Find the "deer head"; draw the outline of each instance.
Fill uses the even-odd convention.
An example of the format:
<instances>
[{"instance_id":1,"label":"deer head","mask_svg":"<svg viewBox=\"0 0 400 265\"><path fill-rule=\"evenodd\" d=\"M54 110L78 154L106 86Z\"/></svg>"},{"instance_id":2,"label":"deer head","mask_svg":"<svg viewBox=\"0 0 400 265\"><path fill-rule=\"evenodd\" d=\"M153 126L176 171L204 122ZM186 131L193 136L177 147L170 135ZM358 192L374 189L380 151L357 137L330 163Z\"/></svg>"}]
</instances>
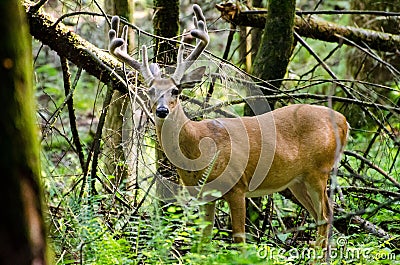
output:
<instances>
[{"instance_id":1,"label":"deer head","mask_svg":"<svg viewBox=\"0 0 400 265\"><path fill-rule=\"evenodd\" d=\"M149 64L148 60L147 49L145 45L142 46L142 64L127 54L127 26L124 26L121 37L118 37L119 25L120 20L116 15L112 19L112 27L109 33L109 48L110 52L121 61L125 63L141 73L148 88L148 93L152 110L156 117L163 119L167 117L170 112L179 104L179 96L183 88L193 87L196 83L200 82L205 71L205 67L200 67L195 69L190 72L185 74L187 70L201 54L208 44L209 38L205 22L205 18L200 7L195 4L193 8L195 16L193 17L195 28L190 33L197 41L196 46L188 56L184 59L184 45L182 41L178 51L177 62L177 66L174 74L170 77L163 77L158 64L154 63Z\"/></svg>"}]
</instances>

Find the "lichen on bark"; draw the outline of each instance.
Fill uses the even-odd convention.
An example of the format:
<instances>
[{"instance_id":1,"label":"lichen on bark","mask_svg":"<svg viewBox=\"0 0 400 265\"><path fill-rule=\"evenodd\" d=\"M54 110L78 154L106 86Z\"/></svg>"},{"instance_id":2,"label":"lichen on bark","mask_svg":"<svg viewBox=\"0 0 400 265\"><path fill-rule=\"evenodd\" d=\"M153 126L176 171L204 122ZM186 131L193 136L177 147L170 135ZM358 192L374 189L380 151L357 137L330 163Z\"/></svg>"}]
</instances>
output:
<instances>
[{"instance_id":1,"label":"lichen on bark","mask_svg":"<svg viewBox=\"0 0 400 265\"><path fill-rule=\"evenodd\" d=\"M293 44L294 40L293 33L295 10L295 1L293 0L282 1L278 0L270 0L268 4L268 13L266 20L262 41L253 66L253 71L254 75L264 80L269 80L271 85L275 87L280 87L282 78L284 78L286 71L293 49Z\"/></svg>"}]
</instances>

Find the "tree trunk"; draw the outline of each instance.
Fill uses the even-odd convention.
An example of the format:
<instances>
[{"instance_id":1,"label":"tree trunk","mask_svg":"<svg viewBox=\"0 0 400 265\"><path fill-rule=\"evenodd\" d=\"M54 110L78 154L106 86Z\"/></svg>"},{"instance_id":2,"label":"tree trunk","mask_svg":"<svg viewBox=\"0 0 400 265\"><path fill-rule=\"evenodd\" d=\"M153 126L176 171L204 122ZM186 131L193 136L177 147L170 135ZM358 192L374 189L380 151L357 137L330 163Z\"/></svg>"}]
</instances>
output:
<instances>
[{"instance_id":1,"label":"tree trunk","mask_svg":"<svg viewBox=\"0 0 400 265\"><path fill-rule=\"evenodd\" d=\"M105 123L104 130L104 144L103 151L105 162L105 168L104 170L107 175L112 176L111 181L118 187L123 187L129 184L123 182L127 182L129 177L129 171L122 144L122 135L123 117L129 103L129 98L126 97L127 94L114 89L114 90ZM131 0L114 0L105 2L105 10L107 14L117 15L123 17L132 23L133 16L132 15L134 6ZM134 41L133 40L133 34L129 34L129 48L133 48ZM107 33L110 29L106 29Z\"/></svg>"},{"instance_id":2,"label":"tree trunk","mask_svg":"<svg viewBox=\"0 0 400 265\"><path fill-rule=\"evenodd\" d=\"M154 18L153 23L154 34L160 36L167 38L172 38L176 37L179 33L179 0L154 0L155 14ZM167 65L171 65L176 63L176 56L177 52L175 51L176 45L164 41L156 38L155 49L156 61Z\"/></svg>"},{"instance_id":3,"label":"tree trunk","mask_svg":"<svg viewBox=\"0 0 400 265\"><path fill-rule=\"evenodd\" d=\"M292 0L287 1L273 0L268 1L268 12L261 44L254 62L253 71L254 75L264 80L269 81L272 86L279 88L286 73L289 61L292 54L294 41L293 32L295 12L295 7L296 1Z\"/></svg>"},{"instance_id":4,"label":"tree trunk","mask_svg":"<svg viewBox=\"0 0 400 265\"><path fill-rule=\"evenodd\" d=\"M153 1L156 11L153 22L154 34L167 38L175 38L179 33L179 0L155 0ZM168 43L162 40L156 39L156 43L154 52L157 63L167 65L176 65L177 52L176 45ZM156 150L157 170L160 177L167 179L177 179L171 176L177 174L171 170L175 168L169 161L159 145L158 145ZM169 189L166 188L162 182L158 181L156 183L156 192L158 197L162 199L161 206L166 202L170 203L175 201Z\"/></svg>"},{"instance_id":5,"label":"tree trunk","mask_svg":"<svg viewBox=\"0 0 400 265\"><path fill-rule=\"evenodd\" d=\"M41 192L39 183L40 169L38 136L35 124L35 111L33 99L33 74L30 40L24 13L18 1L7 0L0 2L0 13L3 17L0 21L0 28L2 32L2 40L0 44L0 78L1 82L0 95L0 103L2 110L0 117L0 171L2 182L0 189L1 212L0 225L0 264L46 264L45 254L46 250L45 229L42 215Z\"/></svg>"},{"instance_id":6,"label":"tree trunk","mask_svg":"<svg viewBox=\"0 0 400 265\"><path fill-rule=\"evenodd\" d=\"M265 23L264 33L260 44L259 49L253 64L253 74L263 80L269 82L269 86L273 88L279 88L286 73L288 64L292 53L294 40L293 33L295 10L295 1L293 0L288 1L270 0L268 3L268 14ZM269 110L268 106L265 106L265 100L255 100L246 105L245 111L245 115L260 114ZM256 96L262 93L258 90L255 90L250 88L248 94L250 96ZM270 108L274 109L274 102L270 101ZM267 90L264 90L265 95Z\"/></svg>"}]
</instances>

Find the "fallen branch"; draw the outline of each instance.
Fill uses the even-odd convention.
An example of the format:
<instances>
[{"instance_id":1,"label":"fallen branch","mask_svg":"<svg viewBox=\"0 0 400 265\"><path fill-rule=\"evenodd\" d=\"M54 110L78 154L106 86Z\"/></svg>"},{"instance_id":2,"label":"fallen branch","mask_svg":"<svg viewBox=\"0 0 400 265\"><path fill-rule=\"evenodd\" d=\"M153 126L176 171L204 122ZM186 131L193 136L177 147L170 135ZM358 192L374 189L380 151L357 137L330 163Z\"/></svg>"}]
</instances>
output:
<instances>
[{"instance_id":1,"label":"fallen branch","mask_svg":"<svg viewBox=\"0 0 400 265\"><path fill-rule=\"evenodd\" d=\"M388 52L398 52L400 45L400 36L376 31L353 27L347 26L342 26L335 23L326 21L313 16L302 16L296 15L295 20L295 30L299 35L328 42L344 43L347 45L353 46L352 42L358 45L362 47L368 47L371 49ZM246 26L260 28L265 28L266 13L243 11L233 4L216 5L216 7L221 13L222 18L231 23L238 26ZM351 41L351 42L343 40L343 37Z\"/></svg>"},{"instance_id":2,"label":"fallen branch","mask_svg":"<svg viewBox=\"0 0 400 265\"><path fill-rule=\"evenodd\" d=\"M118 78L112 73L112 69L121 69L122 65L119 61L106 52L98 48L75 33L71 31L61 23L59 23L54 26L55 21L48 15L34 8L34 2L24 1L23 4L25 8L31 35L38 40L52 49L57 52L59 56L67 58L70 61L87 72L105 83L113 81L117 84L120 84L116 88L122 92L127 92L126 87L118 82ZM105 65L109 67L104 67Z\"/></svg>"}]
</instances>

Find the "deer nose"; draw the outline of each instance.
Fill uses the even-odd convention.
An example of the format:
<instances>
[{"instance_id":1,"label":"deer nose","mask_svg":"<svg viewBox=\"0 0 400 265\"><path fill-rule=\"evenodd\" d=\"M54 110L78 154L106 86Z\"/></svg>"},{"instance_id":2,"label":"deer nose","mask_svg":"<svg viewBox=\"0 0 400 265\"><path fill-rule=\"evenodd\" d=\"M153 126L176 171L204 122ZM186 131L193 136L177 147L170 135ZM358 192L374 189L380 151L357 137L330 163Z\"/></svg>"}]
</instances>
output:
<instances>
[{"instance_id":1,"label":"deer nose","mask_svg":"<svg viewBox=\"0 0 400 265\"><path fill-rule=\"evenodd\" d=\"M168 108L164 107L158 107L156 110L156 116L160 118L165 118L169 113L169 112Z\"/></svg>"}]
</instances>

